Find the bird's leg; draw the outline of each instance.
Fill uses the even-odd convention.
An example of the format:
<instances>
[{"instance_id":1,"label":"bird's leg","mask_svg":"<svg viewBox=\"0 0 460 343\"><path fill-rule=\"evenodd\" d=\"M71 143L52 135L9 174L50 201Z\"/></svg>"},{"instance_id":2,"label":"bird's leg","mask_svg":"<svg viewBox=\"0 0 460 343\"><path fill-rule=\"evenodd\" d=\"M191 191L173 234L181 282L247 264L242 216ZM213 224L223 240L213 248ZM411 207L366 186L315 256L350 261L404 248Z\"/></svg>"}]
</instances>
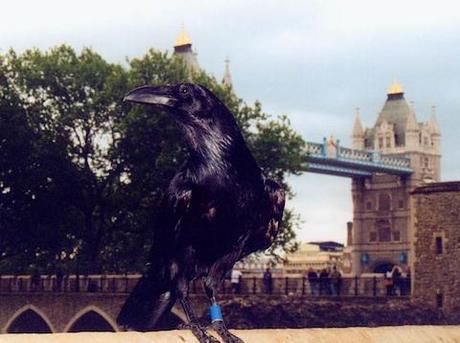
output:
<instances>
[{"instance_id":1,"label":"bird's leg","mask_svg":"<svg viewBox=\"0 0 460 343\"><path fill-rule=\"evenodd\" d=\"M215 297L217 286L217 282L218 278L209 276L204 279L203 285L206 293L209 299L211 304L210 309L211 320L212 324L211 323L212 328L216 331L225 343L244 343L244 341L239 338L231 333L229 331L226 326L219 306Z\"/></svg>"},{"instance_id":2,"label":"bird's leg","mask_svg":"<svg viewBox=\"0 0 460 343\"><path fill-rule=\"evenodd\" d=\"M191 330L194 335L200 343L219 343L219 341L215 338L206 332L206 329L201 326L195 316L194 312L190 306L188 299L188 288L187 281L184 279L183 281L179 282L178 289L180 303L187 318L188 323L180 325L180 328L185 329Z\"/></svg>"}]
</instances>

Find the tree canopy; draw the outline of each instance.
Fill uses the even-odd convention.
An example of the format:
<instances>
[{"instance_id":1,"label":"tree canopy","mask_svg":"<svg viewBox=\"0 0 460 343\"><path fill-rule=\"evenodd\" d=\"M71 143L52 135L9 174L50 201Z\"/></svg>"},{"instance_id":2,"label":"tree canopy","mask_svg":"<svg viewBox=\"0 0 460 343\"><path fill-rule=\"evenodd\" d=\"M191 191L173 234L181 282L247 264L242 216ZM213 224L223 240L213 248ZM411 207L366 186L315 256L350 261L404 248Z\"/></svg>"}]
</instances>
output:
<instances>
[{"instance_id":1,"label":"tree canopy","mask_svg":"<svg viewBox=\"0 0 460 343\"><path fill-rule=\"evenodd\" d=\"M266 175L283 183L289 189L285 176L302 172L305 168L304 141L291 127L287 118L282 116L275 119L263 112L260 103L249 105L205 72L194 73L187 69L181 58L151 49L143 56L129 61L127 66L111 63L89 48L77 52L65 44L46 51L32 49L19 54L12 50L0 56L0 273L26 273L33 269L45 273L66 272L90 273L142 271L146 255L152 243L152 231L164 191L171 178L188 155L177 127L171 118L144 107L124 107L121 100L128 90L140 85L174 83L186 81L200 83L212 90L235 114L247 143ZM271 251L287 250L295 248L295 230L298 223L297 216L288 210L285 217L285 228Z\"/></svg>"}]
</instances>

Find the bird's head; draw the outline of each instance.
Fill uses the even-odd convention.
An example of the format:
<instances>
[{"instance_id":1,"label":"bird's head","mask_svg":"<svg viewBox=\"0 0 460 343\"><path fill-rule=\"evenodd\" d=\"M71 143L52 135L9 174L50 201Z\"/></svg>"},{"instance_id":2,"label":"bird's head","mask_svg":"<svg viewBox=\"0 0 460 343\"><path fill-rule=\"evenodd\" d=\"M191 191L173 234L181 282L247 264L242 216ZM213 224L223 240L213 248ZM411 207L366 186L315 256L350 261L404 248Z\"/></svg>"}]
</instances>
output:
<instances>
[{"instance_id":1,"label":"bird's head","mask_svg":"<svg viewBox=\"0 0 460 343\"><path fill-rule=\"evenodd\" d=\"M209 90L205 87L197 84L181 83L182 84L155 86L143 86L130 91L125 97L123 101L149 105L157 109L171 114L176 121L184 129L188 143L193 150L201 150L205 149L211 153L216 152L218 148L225 148L232 140L240 139L241 135L237 124L232 114L222 102Z\"/></svg>"},{"instance_id":2,"label":"bird's head","mask_svg":"<svg viewBox=\"0 0 460 343\"><path fill-rule=\"evenodd\" d=\"M180 84L156 86L145 86L139 87L129 92L122 101L149 105L157 109L170 113L179 122L183 124L189 124L202 122L219 119L220 121L224 120L228 120L228 116L222 117L221 111L221 107L225 107L215 96L213 93L203 86L197 84L185 83Z\"/></svg>"}]
</instances>

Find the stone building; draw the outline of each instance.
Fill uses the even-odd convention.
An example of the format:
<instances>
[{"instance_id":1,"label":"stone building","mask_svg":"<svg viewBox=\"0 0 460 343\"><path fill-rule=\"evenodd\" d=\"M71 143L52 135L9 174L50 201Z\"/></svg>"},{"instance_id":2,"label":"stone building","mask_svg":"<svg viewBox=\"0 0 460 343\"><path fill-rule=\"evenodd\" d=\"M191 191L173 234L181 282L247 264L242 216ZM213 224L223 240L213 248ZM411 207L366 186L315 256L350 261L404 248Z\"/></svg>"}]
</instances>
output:
<instances>
[{"instance_id":1,"label":"stone building","mask_svg":"<svg viewBox=\"0 0 460 343\"><path fill-rule=\"evenodd\" d=\"M173 54L182 58L184 61L188 69L194 72L199 72L201 69L198 62L197 54L192 48L192 41L189 35L183 26L174 43L174 50ZM233 93L234 91L233 84L230 69L230 59L227 57L225 60L225 64L223 77L221 82L223 86L229 88Z\"/></svg>"},{"instance_id":2,"label":"stone building","mask_svg":"<svg viewBox=\"0 0 460 343\"><path fill-rule=\"evenodd\" d=\"M460 181L455 182L442 182L428 184L415 189L412 194L411 204L415 209L413 216L413 260L411 264L413 273L413 299L424 304L429 304L444 309L447 314L460 313Z\"/></svg>"},{"instance_id":3,"label":"stone building","mask_svg":"<svg viewBox=\"0 0 460 343\"><path fill-rule=\"evenodd\" d=\"M182 29L175 41L174 46L174 55L180 56L184 61L187 67L193 71L197 72L200 71L200 67L198 63L197 53L192 50L192 42L190 37L188 33L186 32L183 26Z\"/></svg>"},{"instance_id":4,"label":"stone building","mask_svg":"<svg viewBox=\"0 0 460 343\"><path fill-rule=\"evenodd\" d=\"M283 265L281 261L276 261L272 256L262 255L253 255L248 256L242 260L236 262L234 268L240 270L244 277L261 277L268 267L274 277L282 277L284 272Z\"/></svg>"},{"instance_id":5,"label":"stone building","mask_svg":"<svg viewBox=\"0 0 460 343\"><path fill-rule=\"evenodd\" d=\"M440 132L434 106L429 122L418 122L414 107L406 101L402 87L399 83L394 83L388 89L386 101L373 127L364 129L358 111L353 127L352 140L354 149L373 151L377 159L380 154L409 158L411 167L414 172L408 177L376 173L370 178L352 180L353 219L351 245L352 274L359 275L363 273L384 272L397 264L406 270L409 262L411 238L409 230L409 218L413 209L409 200L410 194L415 188L428 181L439 181L441 152L440 141Z\"/></svg>"},{"instance_id":6,"label":"stone building","mask_svg":"<svg viewBox=\"0 0 460 343\"><path fill-rule=\"evenodd\" d=\"M328 268L338 267L341 271L342 265L343 245L335 242L312 242L310 243L302 243L296 252L286 255L284 266L284 272L285 276L305 276L310 267L316 271Z\"/></svg>"}]
</instances>

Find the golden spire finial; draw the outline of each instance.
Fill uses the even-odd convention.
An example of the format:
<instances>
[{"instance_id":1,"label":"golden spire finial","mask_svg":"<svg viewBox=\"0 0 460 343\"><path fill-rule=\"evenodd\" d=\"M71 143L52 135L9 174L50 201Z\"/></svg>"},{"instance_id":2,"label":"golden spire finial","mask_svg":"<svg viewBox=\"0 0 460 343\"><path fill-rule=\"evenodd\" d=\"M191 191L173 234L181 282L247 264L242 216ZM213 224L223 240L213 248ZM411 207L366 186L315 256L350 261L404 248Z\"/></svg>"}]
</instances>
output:
<instances>
[{"instance_id":1,"label":"golden spire finial","mask_svg":"<svg viewBox=\"0 0 460 343\"><path fill-rule=\"evenodd\" d=\"M185 45L192 44L191 38L190 37L186 31L185 28L184 24L182 24L181 29L181 31L175 41L174 46L174 47L181 46Z\"/></svg>"},{"instance_id":2,"label":"golden spire finial","mask_svg":"<svg viewBox=\"0 0 460 343\"><path fill-rule=\"evenodd\" d=\"M387 94L390 95L395 94L399 94L403 93L403 89L401 84L395 79L388 89L388 90Z\"/></svg>"}]
</instances>

